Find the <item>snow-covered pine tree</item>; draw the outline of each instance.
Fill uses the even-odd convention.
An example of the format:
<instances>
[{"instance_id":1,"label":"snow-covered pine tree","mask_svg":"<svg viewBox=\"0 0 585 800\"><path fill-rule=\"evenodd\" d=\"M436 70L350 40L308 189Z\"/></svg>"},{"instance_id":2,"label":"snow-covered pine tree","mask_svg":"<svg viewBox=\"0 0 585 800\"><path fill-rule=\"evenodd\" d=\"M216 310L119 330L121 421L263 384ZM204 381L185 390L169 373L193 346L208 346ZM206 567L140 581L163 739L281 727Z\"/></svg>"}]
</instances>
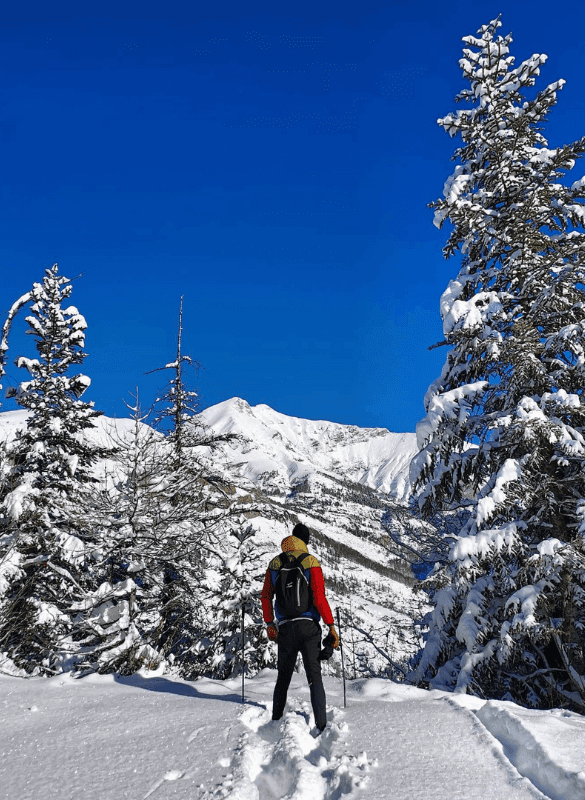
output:
<instances>
[{"instance_id":1,"label":"snow-covered pine tree","mask_svg":"<svg viewBox=\"0 0 585 800\"><path fill-rule=\"evenodd\" d=\"M106 472L93 494L93 511L96 527L99 531L99 546L96 550L94 588L74 608L79 612L83 647L78 669L131 674L143 666L159 665L165 656L156 648L161 623L162 591L164 567L159 560L170 510L168 474L165 468L168 458L163 438L144 423L147 415L141 412L137 392L135 405L131 407L133 423L131 429L114 430L112 434L117 446L107 463Z\"/></svg>"},{"instance_id":2,"label":"snow-covered pine tree","mask_svg":"<svg viewBox=\"0 0 585 800\"><path fill-rule=\"evenodd\" d=\"M164 366L151 371L156 372L166 370L171 370L171 377L161 396L155 401L153 425L165 427L166 422L170 422L170 429L166 430L169 440L173 443L178 459L182 457L184 448L194 444L198 445L203 435L197 415L199 410L198 393L187 386L184 376L185 368L190 367L196 370L200 367L197 361L182 352L183 322L183 297L181 297L179 311L176 355L174 360Z\"/></svg>"},{"instance_id":3,"label":"snow-covered pine tree","mask_svg":"<svg viewBox=\"0 0 585 800\"><path fill-rule=\"evenodd\" d=\"M242 518L239 524L234 525L206 569L204 587L201 597L207 620L207 646L201 650L201 673L220 679L241 675L244 668L247 676L255 675L262 669L275 663L275 647L267 638L263 621L260 597L268 552L257 546L255 529ZM242 609L244 613L244 638L242 641Z\"/></svg>"},{"instance_id":4,"label":"snow-covered pine tree","mask_svg":"<svg viewBox=\"0 0 585 800\"><path fill-rule=\"evenodd\" d=\"M168 484L172 489L171 505L178 520L166 535L167 567L165 571L161 628L164 651L184 677L192 677L200 659L200 638L197 634L200 622L198 615L187 611L193 606L198 607L198 596L207 551L212 544L220 549L234 489L218 472L214 456L222 445L237 438L233 433L218 434L203 423L199 415L198 393L188 387L185 377L185 367L199 367L197 362L182 351L183 327L183 298L181 298L178 323L176 355L174 361L154 371L171 370L171 377L165 389L155 403L153 411L155 426L159 426L165 434L167 449ZM181 562L176 554L183 554Z\"/></svg>"},{"instance_id":5,"label":"snow-covered pine tree","mask_svg":"<svg viewBox=\"0 0 585 800\"><path fill-rule=\"evenodd\" d=\"M143 666L167 661L182 677L191 678L196 674L203 627L199 598L205 555L211 543L217 541L225 510L216 503L208 486L186 458L178 461L174 444L146 424L137 399L132 411L133 424L130 430L120 429L115 438L116 450L111 459L113 468L96 490L93 501L100 528L100 559L95 571L99 579L97 589L78 607L85 615L84 667L105 672L115 671L128 674Z\"/></svg>"},{"instance_id":6,"label":"snow-covered pine tree","mask_svg":"<svg viewBox=\"0 0 585 800\"><path fill-rule=\"evenodd\" d=\"M79 399L91 382L84 374L70 374L71 368L83 363L86 321L74 306L63 307L72 292L71 284L54 266L46 271L42 283L35 283L30 293L31 304L27 332L34 336L38 358L18 357L17 366L28 371L30 379L21 383L15 393L18 404L29 412L25 427L8 447L7 462L1 491L0 550L0 652L29 674L50 674L61 670L74 661L78 648L71 604L82 597L91 571L91 555L94 549L93 532L87 525L85 512L86 489L93 480L91 468L107 451L87 441L85 434L99 414L91 404Z\"/></svg>"},{"instance_id":7,"label":"snow-covered pine tree","mask_svg":"<svg viewBox=\"0 0 585 800\"><path fill-rule=\"evenodd\" d=\"M555 82L536 94L530 91L547 56L534 55L515 68L509 49L512 38L497 35L500 19L482 27L476 36L467 37L460 65L469 86L456 98L468 106L438 121L451 136L460 136L463 144L455 151L456 169L445 184L444 197L432 204L437 227L448 221L454 226L443 254L462 256L462 267L441 298L445 343L450 347L442 373L425 396L426 415L417 428L420 452L412 464L423 514L463 508L470 516L451 547L449 565L435 577L438 590L431 629L417 676L422 683L545 707L558 701L585 708L582 643L585 620L585 405L585 238L583 234L585 178L569 184L564 178L585 151L585 139L552 149L541 131L563 81Z\"/></svg>"}]
</instances>

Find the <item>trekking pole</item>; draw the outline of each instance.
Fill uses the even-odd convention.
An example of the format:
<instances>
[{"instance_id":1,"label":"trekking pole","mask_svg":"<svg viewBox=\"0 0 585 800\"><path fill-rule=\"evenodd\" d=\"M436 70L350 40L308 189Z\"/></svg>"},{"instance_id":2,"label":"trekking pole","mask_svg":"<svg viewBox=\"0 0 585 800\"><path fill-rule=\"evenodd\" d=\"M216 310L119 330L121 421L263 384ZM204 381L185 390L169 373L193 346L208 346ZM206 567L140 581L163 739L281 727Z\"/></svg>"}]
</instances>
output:
<instances>
[{"instance_id":1,"label":"trekking pole","mask_svg":"<svg viewBox=\"0 0 585 800\"><path fill-rule=\"evenodd\" d=\"M346 700L346 683L344 663L343 645L341 633L340 614L339 606L336 610L337 614L338 627L339 639L339 643L341 656L343 683L344 707L345 708L347 707Z\"/></svg>"},{"instance_id":2,"label":"trekking pole","mask_svg":"<svg viewBox=\"0 0 585 800\"><path fill-rule=\"evenodd\" d=\"M242 605L241 633L242 635L242 703L246 702L245 701L245 640L244 636L245 624L245 607L243 603Z\"/></svg>"}]
</instances>

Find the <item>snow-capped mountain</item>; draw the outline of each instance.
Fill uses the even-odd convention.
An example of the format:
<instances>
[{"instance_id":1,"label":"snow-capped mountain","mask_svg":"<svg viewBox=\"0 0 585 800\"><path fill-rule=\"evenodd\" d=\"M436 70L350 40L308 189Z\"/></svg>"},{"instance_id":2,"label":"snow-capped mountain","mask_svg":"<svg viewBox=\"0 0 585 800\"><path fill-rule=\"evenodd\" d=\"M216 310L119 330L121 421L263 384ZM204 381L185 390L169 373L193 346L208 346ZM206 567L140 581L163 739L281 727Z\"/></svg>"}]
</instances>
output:
<instances>
[{"instance_id":1,"label":"snow-capped mountain","mask_svg":"<svg viewBox=\"0 0 585 800\"><path fill-rule=\"evenodd\" d=\"M368 561L368 567L411 587L413 580L409 564L392 558L385 547L386 533L382 523L389 506L403 503L410 491L408 476L409 462L416 451L415 434L394 434L385 429L371 429L322 421L313 421L284 415L265 405L251 406L241 398L234 398L202 411L201 419L218 434L231 433L239 437L223 450L223 467L233 483L248 490L264 503L262 514L282 522L300 520L310 527L326 548L335 551L345 550L355 562Z\"/></svg>"},{"instance_id":2,"label":"snow-capped mountain","mask_svg":"<svg viewBox=\"0 0 585 800\"><path fill-rule=\"evenodd\" d=\"M287 521L302 520L312 529L325 547L335 551L345 550L355 562L366 560L379 573L411 586L414 580L408 563L391 558L385 546L386 532L382 524L389 506L404 502L410 491L408 476L409 462L416 451L415 434L394 434L385 429L371 429L323 421L314 421L284 415L265 405L250 406L245 400L234 398L202 411L201 420L218 434L231 433L238 437L223 452L223 466L233 484L246 488L264 503L261 516L269 515L274 520Z\"/></svg>"},{"instance_id":3,"label":"snow-capped mountain","mask_svg":"<svg viewBox=\"0 0 585 800\"><path fill-rule=\"evenodd\" d=\"M241 438L241 445L232 448L234 466L243 477L262 487L293 490L297 486L322 474L350 481L400 500L406 499L410 490L408 471L410 460L417 451L415 433L394 433L382 428L364 428L324 421L313 421L284 415L263 404L254 406L239 398L233 398L203 411L201 418L218 433L237 433Z\"/></svg>"}]
</instances>

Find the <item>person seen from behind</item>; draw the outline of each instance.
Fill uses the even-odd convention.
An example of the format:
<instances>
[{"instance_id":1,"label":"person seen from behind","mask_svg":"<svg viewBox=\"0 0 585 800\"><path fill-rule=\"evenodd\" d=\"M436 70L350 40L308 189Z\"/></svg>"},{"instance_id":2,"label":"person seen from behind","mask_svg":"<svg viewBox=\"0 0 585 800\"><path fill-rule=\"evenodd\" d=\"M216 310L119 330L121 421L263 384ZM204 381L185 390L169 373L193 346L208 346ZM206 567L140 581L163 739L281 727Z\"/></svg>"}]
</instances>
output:
<instances>
[{"instance_id":1,"label":"person seen from behind","mask_svg":"<svg viewBox=\"0 0 585 800\"><path fill-rule=\"evenodd\" d=\"M290 535L281 542L282 553L271 561L267 569L261 597L263 614L268 637L278 643L277 679L274 691L272 719L277 720L282 717L286 703L287 693L299 652L301 653L310 691L311 702L317 729L321 733L326 725L326 701L319 657L321 649L321 618L329 628L329 635L324 642L338 649L339 637L335 629L332 613L325 595L323 574L318 560L307 551L311 531L303 524L298 523Z\"/></svg>"}]
</instances>

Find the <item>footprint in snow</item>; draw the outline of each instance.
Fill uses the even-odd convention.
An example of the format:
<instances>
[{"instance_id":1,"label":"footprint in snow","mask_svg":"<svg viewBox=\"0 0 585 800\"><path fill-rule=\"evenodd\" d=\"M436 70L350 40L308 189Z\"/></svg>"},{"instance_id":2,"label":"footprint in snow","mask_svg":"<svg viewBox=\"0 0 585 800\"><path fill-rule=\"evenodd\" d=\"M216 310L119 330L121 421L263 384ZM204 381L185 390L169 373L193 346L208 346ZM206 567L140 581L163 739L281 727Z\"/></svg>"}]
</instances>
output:
<instances>
[{"instance_id":1,"label":"footprint in snow","mask_svg":"<svg viewBox=\"0 0 585 800\"><path fill-rule=\"evenodd\" d=\"M160 780L155 783L143 798L145 800L155 793L166 781L174 781L181 778L186 774L182 771L178 770L171 770L164 775Z\"/></svg>"},{"instance_id":2,"label":"footprint in snow","mask_svg":"<svg viewBox=\"0 0 585 800\"><path fill-rule=\"evenodd\" d=\"M163 780L169 781L173 781L182 778L185 773L179 770L172 770L163 775Z\"/></svg>"},{"instance_id":3,"label":"footprint in snow","mask_svg":"<svg viewBox=\"0 0 585 800\"><path fill-rule=\"evenodd\" d=\"M315 738L316 729L310 729L310 708L307 703L291 703L280 721L271 721L269 708L250 707L244 710L239 719L248 730L240 735L239 742L230 759L222 759L221 764L227 769L222 782L214 791L213 798L237 798L241 800L324 800L328 798L341 798L366 785L370 768L375 765L364 752L357 755L341 753L343 734L349 729L339 709L330 709L328 725L324 732Z\"/></svg>"},{"instance_id":4,"label":"footprint in snow","mask_svg":"<svg viewBox=\"0 0 585 800\"><path fill-rule=\"evenodd\" d=\"M188 743L191 743L198 735L201 732L205 729L205 726L201 726L194 730L189 736L187 740Z\"/></svg>"}]
</instances>

